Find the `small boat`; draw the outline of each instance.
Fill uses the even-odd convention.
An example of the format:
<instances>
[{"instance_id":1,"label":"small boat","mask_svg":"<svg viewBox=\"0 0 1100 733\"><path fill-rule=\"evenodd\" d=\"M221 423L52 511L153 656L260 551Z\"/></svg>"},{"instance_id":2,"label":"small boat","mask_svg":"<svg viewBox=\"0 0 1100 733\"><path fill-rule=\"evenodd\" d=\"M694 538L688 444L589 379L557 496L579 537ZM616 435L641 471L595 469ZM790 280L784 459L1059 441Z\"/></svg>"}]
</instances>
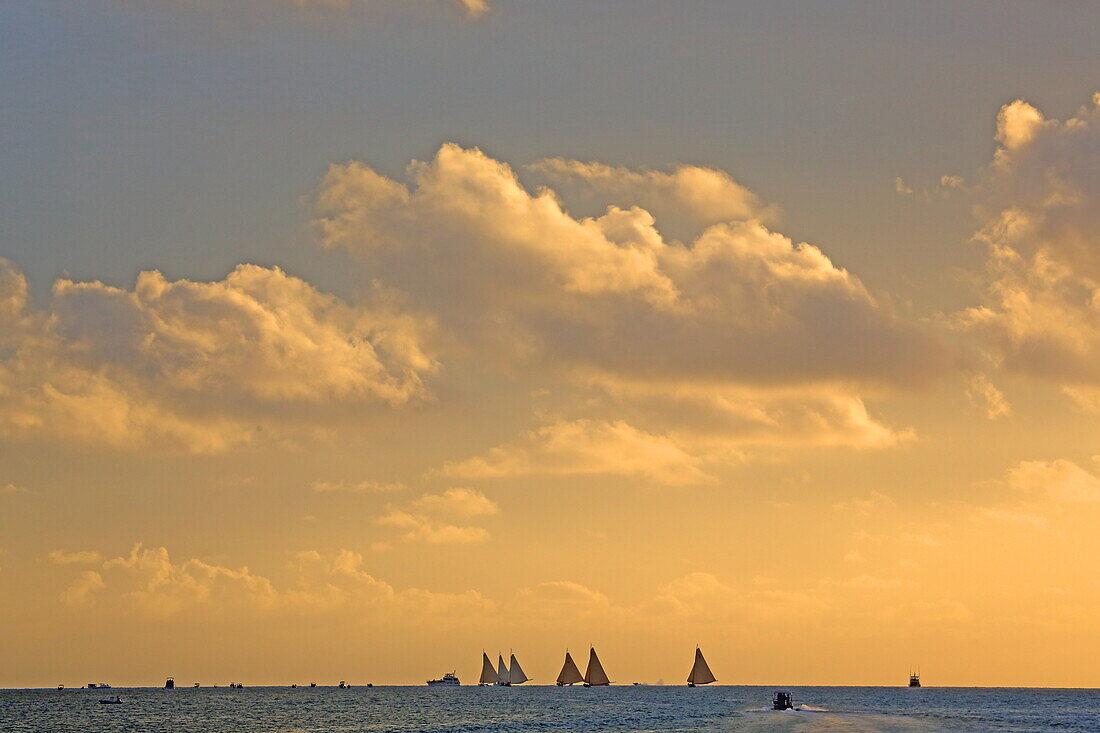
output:
<instances>
[{"instance_id":1,"label":"small boat","mask_svg":"<svg viewBox=\"0 0 1100 733\"><path fill-rule=\"evenodd\" d=\"M61 691L65 689L63 684L61 684L57 686L57 690Z\"/></svg>"},{"instance_id":2,"label":"small boat","mask_svg":"<svg viewBox=\"0 0 1100 733\"><path fill-rule=\"evenodd\" d=\"M297 688L297 684L295 683L293 684L292 684L289 686L293 689Z\"/></svg>"},{"instance_id":3,"label":"small boat","mask_svg":"<svg viewBox=\"0 0 1100 733\"><path fill-rule=\"evenodd\" d=\"M432 686L457 686L461 684L454 671L443 675L441 679L427 680L427 685Z\"/></svg>"},{"instance_id":4,"label":"small boat","mask_svg":"<svg viewBox=\"0 0 1100 733\"><path fill-rule=\"evenodd\" d=\"M194 689L195 688L199 688L200 687L200 683L197 682L193 684Z\"/></svg>"},{"instance_id":5,"label":"small boat","mask_svg":"<svg viewBox=\"0 0 1100 733\"><path fill-rule=\"evenodd\" d=\"M716 681L715 677L712 673L698 645L696 649L694 663L687 679L687 683L689 687L694 687L712 683Z\"/></svg>"},{"instance_id":6,"label":"small boat","mask_svg":"<svg viewBox=\"0 0 1100 733\"><path fill-rule=\"evenodd\" d=\"M909 680L908 685L909 688L919 688L922 686L921 684L919 672L915 673L911 672L909 676Z\"/></svg>"},{"instance_id":7,"label":"small boat","mask_svg":"<svg viewBox=\"0 0 1100 733\"><path fill-rule=\"evenodd\" d=\"M88 683L87 686L88 689L111 689L111 685L107 683L101 683Z\"/></svg>"},{"instance_id":8,"label":"small boat","mask_svg":"<svg viewBox=\"0 0 1100 733\"><path fill-rule=\"evenodd\" d=\"M562 668L556 680L556 686L570 686L579 682L584 682L584 678L571 656L567 650Z\"/></svg>"},{"instance_id":9,"label":"small boat","mask_svg":"<svg viewBox=\"0 0 1100 733\"><path fill-rule=\"evenodd\" d=\"M113 696L104 699L100 699L99 702L101 704L121 704L121 699L117 696Z\"/></svg>"},{"instance_id":10,"label":"small boat","mask_svg":"<svg viewBox=\"0 0 1100 733\"><path fill-rule=\"evenodd\" d=\"M175 683L174 678L168 677L164 685L164 689L175 689Z\"/></svg>"},{"instance_id":11,"label":"small boat","mask_svg":"<svg viewBox=\"0 0 1100 733\"><path fill-rule=\"evenodd\" d=\"M793 701L791 693L786 691L776 691L773 696L773 710L789 710L793 709Z\"/></svg>"},{"instance_id":12,"label":"small boat","mask_svg":"<svg viewBox=\"0 0 1100 733\"><path fill-rule=\"evenodd\" d=\"M583 679L584 687L602 686L606 686L610 685L610 681L593 647L590 650L590 657L587 669Z\"/></svg>"},{"instance_id":13,"label":"small boat","mask_svg":"<svg viewBox=\"0 0 1100 733\"><path fill-rule=\"evenodd\" d=\"M317 686L316 682L311 682L310 684L310 688L316 688Z\"/></svg>"},{"instance_id":14,"label":"small boat","mask_svg":"<svg viewBox=\"0 0 1100 733\"><path fill-rule=\"evenodd\" d=\"M339 689L346 689L350 686L343 680L341 680L338 685Z\"/></svg>"},{"instance_id":15,"label":"small boat","mask_svg":"<svg viewBox=\"0 0 1100 733\"><path fill-rule=\"evenodd\" d=\"M367 683L366 686L368 688L373 688L373 683Z\"/></svg>"},{"instance_id":16,"label":"small boat","mask_svg":"<svg viewBox=\"0 0 1100 733\"><path fill-rule=\"evenodd\" d=\"M477 685L482 686L494 685L500 682L499 675L493 666L487 654L483 650L483 664L481 674Z\"/></svg>"}]
</instances>

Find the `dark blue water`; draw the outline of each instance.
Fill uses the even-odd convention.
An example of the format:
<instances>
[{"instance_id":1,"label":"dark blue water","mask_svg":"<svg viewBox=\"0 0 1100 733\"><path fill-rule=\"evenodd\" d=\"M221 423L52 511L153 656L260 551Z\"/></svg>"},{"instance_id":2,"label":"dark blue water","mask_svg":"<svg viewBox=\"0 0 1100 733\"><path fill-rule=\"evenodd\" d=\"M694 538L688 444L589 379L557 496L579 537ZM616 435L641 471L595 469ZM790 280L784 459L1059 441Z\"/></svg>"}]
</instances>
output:
<instances>
[{"instance_id":1,"label":"dark blue water","mask_svg":"<svg viewBox=\"0 0 1100 733\"><path fill-rule=\"evenodd\" d=\"M501 733L543 731L1100 731L1100 690L1053 690L998 688L890 688L818 687L790 688L797 702L814 710L779 712L769 710L772 689L741 686L568 688L527 686L510 688L465 686L449 689L420 687L330 688L213 688L34 691L0 691L0 731L137 731L187 733L301 733L319 731L389 733ZM124 700L121 705L100 705L97 700L116 693Z\"/></svg>"}]
</instances>

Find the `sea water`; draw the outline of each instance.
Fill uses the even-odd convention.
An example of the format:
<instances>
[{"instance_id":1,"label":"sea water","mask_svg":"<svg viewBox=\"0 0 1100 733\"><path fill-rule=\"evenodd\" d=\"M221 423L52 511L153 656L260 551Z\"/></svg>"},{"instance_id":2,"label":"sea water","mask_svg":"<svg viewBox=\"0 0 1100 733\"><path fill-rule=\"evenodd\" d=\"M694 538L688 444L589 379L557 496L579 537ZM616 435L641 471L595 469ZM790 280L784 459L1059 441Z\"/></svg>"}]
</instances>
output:
<instances>
[{"instance_id":1,"label":"sea water","mask_svg":"<svg viewBox=\"0 0 1100 733\"><path fill-rule=\"evenodd\" d=\"M565 688L526 685L512 688L464 686L456 688L398 687L306 688L116 688L108 690L0 690L0 731L128 731L186 733L305 733L310 732L431 733L507 733L529 731L842 731L851 732L874 731L1100 731L1100 690L1072 689L967 688L789 687L802 711L771 711L771 688L746 686ZM105 706L97 701L111 695L121 696L122 704Z\"/></svg>"}]
</instances>

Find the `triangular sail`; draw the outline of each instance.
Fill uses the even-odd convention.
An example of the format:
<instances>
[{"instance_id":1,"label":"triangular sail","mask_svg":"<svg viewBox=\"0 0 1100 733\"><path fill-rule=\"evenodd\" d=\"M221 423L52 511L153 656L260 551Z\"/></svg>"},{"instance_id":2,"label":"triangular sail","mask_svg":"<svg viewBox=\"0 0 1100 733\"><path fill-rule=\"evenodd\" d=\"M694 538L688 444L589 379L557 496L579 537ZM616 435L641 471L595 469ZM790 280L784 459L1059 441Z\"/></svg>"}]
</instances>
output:
<instances>
[{"instance_id":1,"label":"triangular sail","mask_svg":"<svg viewBox=\"0 0 1100 733\"><path fill-rule=\"evenodd\" d=\"M697 647L693 666L687 680L689 684L697 685L708 684L716 681L699 647Z\"/></svg>"},{"instance_id":2,"label":"triangular sail","mask_svg":"<svg viewBox=\"0 0 1100 733\"><path fill-rule=\"evenodd\" d=\"M521 684L525 682L529 679L525 674L520 666L516 656L512 653L510 660L509 680L511 684Z\"/></svg>"},{"instance_id":3,"label":"triangular sail","mask_svg":"<svg viewBox=\"0 0 1100 733\"><path fill-rule=\"evenodd\" d=\"M609 685L610 681L594 649L595 648L591 648L588 666L584 678L584 682L592 686L602 686Z\"/></svg>"},{"instance_id":4,"label":"triangular sail","mask_svg":"<svg viewBox=\"0 0 1100 733\"><path fill-rule=\"evenodd\" d=\"M498 655L498 675L500 684L509 684L509 680L510 678L508 670L503 659L502 655Z\"/></svg>"},{"instance_id":5,"label":"triangular sail","mask_svg":"<svg viewBox=\"0 0 1100 733\"><path fill-rule=\"evenodd\" d=\"M479 682L479 684L491 684L499 681L499 677L486 653L483 652L483 665Z\"/></svg>"},{"instance_id":6,"label":"triangular sail","mask_svg":"<svg viewBox=\"0 0 1100 733\"><path fill-rule=\"evenodd\" d=\"M559 685L569 685L585 681L569 652L566 652L565 661L556 681Z\"/></svg>"}]
</instances>

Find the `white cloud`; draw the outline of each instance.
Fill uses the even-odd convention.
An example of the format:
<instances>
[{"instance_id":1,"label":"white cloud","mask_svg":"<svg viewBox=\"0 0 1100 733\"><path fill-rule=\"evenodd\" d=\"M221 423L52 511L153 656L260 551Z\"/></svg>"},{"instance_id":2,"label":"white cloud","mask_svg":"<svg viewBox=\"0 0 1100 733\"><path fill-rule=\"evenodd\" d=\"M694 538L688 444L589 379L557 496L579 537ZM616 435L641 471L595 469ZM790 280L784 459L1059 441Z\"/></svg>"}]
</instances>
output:
<instances>
[{"instance_id":1,"label":"white cloud","mask_svg":"<svg viewBox=\"0 0 1100 733\"><path fill-rule=\"evenodd\" d=\"M376 519L376 524L398 528L404 531L402 538L408 542L423 542L429 544L476 544L490 540L489 530L475 526L460 526L436 521L422 515L411 513L398 509L391 509L388 513Z\"/></svg>"},{"instance_id":2,"label":"white cloud","mask_svg":"<svg viewBox=\"0 0 1100 733\"><path fill-rule=\"evenodd\" d=\"M411 504L418 510L430 513L468 517L491 515L499 513L499 506L479 491L466 488L453 488L445 491L441 494L425 494Z\"/></svg>"},{"instance_id":3,"label":"white cloud","mask_svg":"<svg viewBox=\"0 0 1100 733\"><path fill-rule=\"evenodd\" d=\"M406 486L399 482L391 482L387 483L371 480L367 480L355 482L343 481L319 481L312 482L311 489L316 492L325 493L388 493L406 490Z\"/></svg>"},{"instance_id":4,"label":"white cloud","mask_svg":"<svg viewBox=\"0 0 1100 733\"><path fill-rule=\"evenodd\" d=\"M53 563L61 565L76 564L96 564L102 561L102 556L97 551L78 551L67 553L61 550L53 550L47 556Z\"/></svg>"},{"instance_id":5,"label":"white cloud","mask_svg":"<svg viewBox=\"0 0 1100 733\"><path fill-rule=\"evenodd\" d=\"M645 433L625 423L579 420L570 422L556 422L525 433L516 441L492 448L485 455L445 464L439 472L445 476L464 478L489 478L534 475L611 475L643 477L662 484L695 484L712 479L700 466L701 460L686 451L667 437Z\"/></svg>"},{"instance_id":6,"label":"white cloud","mask_svg":"<svg viewBox=\"0 0 1100 733\"><path fill-rule=\"evenodd\" d=\"M158 272L141 272L132 291L99 284L57 280L50 309L36 312L27 303L25 280L12 264L0 259L0 304L8 313L0 323L0 434L15 437L39 435L123 448L161 444L199 452L216 452L257 439L256 425L324 425L316 417L343 411L346 405L399 407L431 398L424 380L437 366L423 343L431 322L402 313L391 295L378 291L366 305L353 306L277 269L240 265L221 282L169 281Z\"/></svg>"}]
</instances>

